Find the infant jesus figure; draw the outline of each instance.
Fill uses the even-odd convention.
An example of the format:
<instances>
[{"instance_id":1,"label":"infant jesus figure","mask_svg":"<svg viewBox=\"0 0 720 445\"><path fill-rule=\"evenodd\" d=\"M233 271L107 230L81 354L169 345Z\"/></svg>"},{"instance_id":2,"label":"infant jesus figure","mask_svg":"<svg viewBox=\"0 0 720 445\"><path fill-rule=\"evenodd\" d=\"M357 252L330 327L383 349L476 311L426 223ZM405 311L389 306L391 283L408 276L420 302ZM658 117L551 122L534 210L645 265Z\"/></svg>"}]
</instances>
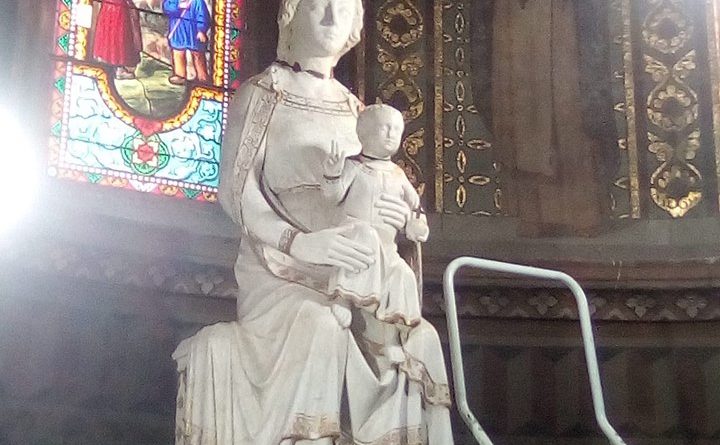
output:
<instances>
[{"instance_id":1,"label":"infant jesus figure","mask_svg":"<svg viewBox=\"0 0 720 445\"><path fill-rule=\"evenodd\" d=\"M406 361L403 345L410 328L421 322L420 297L415 273L399 254L397 245L398 229L384 221L382 213L375 205L381 196L394 196L405 202L412 211L402 229L407 240L424 243L430 234L426 219L420 210L420 198L402 169L390 159L399 148L404 128L403 116L399 111L387 105L373 105L366 108L358 117L357 132L362 148L360 155L344 159L335 142L323 164L324 180L321 186L324 196L342 207L340 227L346 227L345 236L374 249L375 261L367 269L352 271L338 269L330 279L329 294L339 301L332 309L341 324L348 325L351 317L346 306L353 306L359 309L365 324L364 335L367 340L376 344L389 361L396 364Z\"/></svg>"}]
</instances>

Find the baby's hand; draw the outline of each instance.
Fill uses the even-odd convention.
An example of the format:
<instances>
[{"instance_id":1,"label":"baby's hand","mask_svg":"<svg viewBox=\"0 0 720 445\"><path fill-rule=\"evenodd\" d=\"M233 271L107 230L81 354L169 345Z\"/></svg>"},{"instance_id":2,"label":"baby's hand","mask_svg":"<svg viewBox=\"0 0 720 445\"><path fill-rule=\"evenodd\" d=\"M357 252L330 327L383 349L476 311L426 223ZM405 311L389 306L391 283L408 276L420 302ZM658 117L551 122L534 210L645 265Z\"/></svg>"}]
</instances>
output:
<instances>
[{"instance_id":1,"label":"baby's hand","mask_svg":"<svg viewBox=\"0 0 720 445\"><path fill-rule=\"evenodd\" d=\"M344 159L339 150L338 145L336 141L332 141L330 151L323 163L323 171L324 175L328 178L336 178L341 176L343 170L344 164Z\"/></svg>"},{"instance_id":2,"label":"baby's hand","mask_svg":"<svg viewBox=\"0 0 720 445\"><path fill-rule=\"evenodd\" d=\"M202 43L206 43L208 40L207 35L203 32L198 32L196 38L197 36L198 41Z\"/></svg>"},{"instance_id":3,"label":"baby's hand","mask_svg":"<svg viewBox=\"0 0 720 445\"><path fill-rule=\"evenodd\" d=\"M408 220L405 227L405 234L407 239L414 242L426 242L429 236L429 227L425 215L423 214L415 215L414 213Z\"/></svg>"},{"instance_id":4,"label":"baby's hand","mask_svg":"<svg viewBox=\"0 0 720 445\"><path fill-rule=\"evenodd\" d=\"M349 308L346 307L338 303L332 304L331 310L336 319L341 327L345 328L349 327L352 321L352 314Z\"/></svg>"}]
</instances>

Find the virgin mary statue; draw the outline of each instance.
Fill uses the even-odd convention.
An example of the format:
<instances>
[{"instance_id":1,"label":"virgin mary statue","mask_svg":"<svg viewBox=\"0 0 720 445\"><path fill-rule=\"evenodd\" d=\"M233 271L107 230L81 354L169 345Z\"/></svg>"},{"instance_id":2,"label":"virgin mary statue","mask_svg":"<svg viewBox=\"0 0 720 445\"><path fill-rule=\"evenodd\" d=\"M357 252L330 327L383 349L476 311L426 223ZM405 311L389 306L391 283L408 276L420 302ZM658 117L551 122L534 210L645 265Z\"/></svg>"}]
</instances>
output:
<instances>
[{"instance_id":1,"label":"virgin mary statue","mask_svg":"<svg viewBox=\"0 0 720 445\"><path fill-rule=\"evenodd\" d=\"M360 101L331 76L338 59L359 41L363 21L361 0L283 0L280 5L278 60L239 89L230 106L221 173L220 202L241 230L241 246L235 269L238 286L237 321L209 326L180 344L174 354L180 374L176 445L212 445L344 444L447 445L453 443L448 411L450 400L442 352L436 330L425 321L413 329L405 348L405 361L395 365L382 355L383 346L366 337L361 317L353 317L351 310L334 304L327 292L328 280L335 267L357 272L373 262L372 249L347 239L341 228L334 226L336 206L324 200L320 188L323 161L334 143L348 156L359 154L360 147L355 130ZM374 206L387 223L402 229L411 212L405 203L394 197L381 197Z\"/></svg>"}]
</instances>

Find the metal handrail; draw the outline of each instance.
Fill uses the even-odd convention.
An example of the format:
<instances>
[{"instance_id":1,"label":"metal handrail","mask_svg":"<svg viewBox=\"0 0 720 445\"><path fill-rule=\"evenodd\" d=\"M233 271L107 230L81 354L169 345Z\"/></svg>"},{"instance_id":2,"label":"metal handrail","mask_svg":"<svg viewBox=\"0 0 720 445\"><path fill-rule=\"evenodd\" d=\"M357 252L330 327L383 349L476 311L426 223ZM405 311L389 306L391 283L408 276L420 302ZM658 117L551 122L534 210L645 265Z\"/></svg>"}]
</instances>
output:
<instances>
[{"instance_id":1,"label":"metal handrail","mask_svg":"<svg viewBox=\"0 0 720 445\"><path fill-rule=\"evenodd\" d=\"M562 272L470 257L461 257L451 261L446 270L443 279L450 348L456 403L463 420L470 429L479 445L494 445L469 408L467 399L454 286L455 275L461 267L468 267L518 275L540 279L561 282L571 290L577 303L595 415L600 428L612 445L626 445L623 440L609 422L606 413L594 339L587 297L578 283L570 276Z\"/></svg>"}]
</instances>

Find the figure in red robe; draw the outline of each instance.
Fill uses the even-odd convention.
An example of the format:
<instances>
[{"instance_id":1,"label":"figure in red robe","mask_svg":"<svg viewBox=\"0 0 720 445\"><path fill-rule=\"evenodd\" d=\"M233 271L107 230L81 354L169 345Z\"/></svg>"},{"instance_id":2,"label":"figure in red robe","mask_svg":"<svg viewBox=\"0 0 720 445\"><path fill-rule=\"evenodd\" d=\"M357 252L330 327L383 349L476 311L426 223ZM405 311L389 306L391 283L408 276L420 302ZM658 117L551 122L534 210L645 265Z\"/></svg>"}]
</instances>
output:
<instances>
[{"instance_id":1,"label":"figure in red robe","mask_svg":"<svg viewBox=\"0 0 720 445\"><path fill-rule=\"evenodd\" d=\"M135 69L140 61L140 53L142 49L142 43L139 14L132 0L103 0L97 18L93 48L93 56L96 60L116 67L116 79L130 79L135 78Z\"/></svg>"}]
</instances>

